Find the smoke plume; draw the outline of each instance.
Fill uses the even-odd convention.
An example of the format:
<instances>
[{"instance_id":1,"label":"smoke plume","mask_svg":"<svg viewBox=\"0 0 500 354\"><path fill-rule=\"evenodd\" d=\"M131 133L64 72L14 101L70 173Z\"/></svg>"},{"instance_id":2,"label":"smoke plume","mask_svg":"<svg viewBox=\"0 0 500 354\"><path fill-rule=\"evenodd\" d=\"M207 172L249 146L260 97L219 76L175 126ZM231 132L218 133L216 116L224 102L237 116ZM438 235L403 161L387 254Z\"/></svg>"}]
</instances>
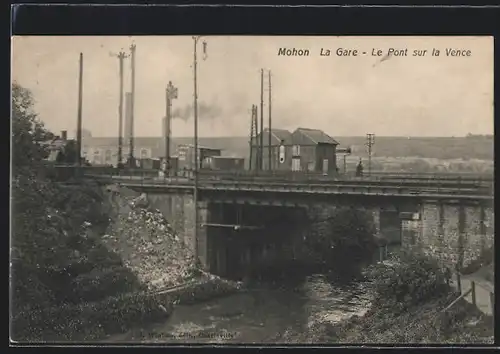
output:
<instances>
[{"instance_id":1,"label":"smoke plume","mask_svg":"<svg viewBox=\"0 0 500 354\"><path fill-rule=\"evenodd\" d=\"M198 102L198 118L202 120L221 118L222 114L222 109L218 105L214 105L208 104L204 102ZM187 105L180 108L173 109L172 116L174 119L178 119L187 120L194 117L194 110L193 105Z\"/></svg>"}]
</instances>

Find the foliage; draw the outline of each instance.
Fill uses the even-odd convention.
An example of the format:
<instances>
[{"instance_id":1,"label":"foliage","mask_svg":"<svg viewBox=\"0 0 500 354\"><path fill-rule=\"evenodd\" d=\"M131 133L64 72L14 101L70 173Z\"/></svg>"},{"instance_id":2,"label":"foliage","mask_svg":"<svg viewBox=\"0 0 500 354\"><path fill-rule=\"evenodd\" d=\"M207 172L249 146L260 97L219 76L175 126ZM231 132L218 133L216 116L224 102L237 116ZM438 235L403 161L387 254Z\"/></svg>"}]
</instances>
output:
<instances>
[{"instance_id":1,"label":"foliage","mask_svg":"<svg viewBox=\"0 0 500 354\"><path fill-rule=\"evenodd\" d=\"M372 284L373 298L372 305L362 317L353 316L347 320L337 323L321 322L311 327L306 335L309 341L315 343L375 343L379 344L406 343L434 344L439 343L491 343L493 338L493 327L492 318L484 315L475 307L463 299L445 313L441 311L458 297L447 285L447 275L439 269L435 261L421 254L404 252L395 256L387 263L382 263L369 267L366 274Z\"/></svg>"},{"instance_id":2,"label":"foliage","mask_svg":"<svg viewBox=\"0 0 500 354\"><path fill-rule=\"evenodd\" d=\"M15 175L20 168L28 168L33 166L33 164L40 161L47 156L47 151L39 143L53 138L53 134L47 131L44 127L43 123L39 120L37 115L34 111L34 99L32 93L15 82L12 85L12 95L11 100L12 110L11 114L12 132L12 162Z\"/></svg>"},{"instance_id":3,"label":"foliage","mask_svg":"<svg viewBox=\"0 0 500 354\"><path fill-rule=\"evenodd\" d=\"M449 292L449 287L448 283L450 276L446 271L441 269L436 261L414 250L411 253L403 251L392 258L389 264L381 263L373 266L367 273L368 277L372 282L374 293L374 306L382 306L388 310L397 312L402 311L414 306L436 299Z\"/></svg>"},{"instance_id":4,"label":"foliage","mask_svg":"<svg viewBox=\"0 0 500 354\"><path fill-rule=\"evenodd\" d=\"M11 285L13 295L12 310L15 339L24 339L35 328L58 328L58 319L67 318L74 319L78 314L75 309L66 303L71 301L84 303L111 295L115 295L118 290L123 292L140 288L135 277L112 252L108 251L85 224L97 226L109 222L109 208L97 185L65 186L44 178L46 166L40 161L46 156L46 152L40 143L54 136L43 127L33 109L34 100L31 92L14 83L12 90L13 177L11 186L12 190ZM42 314L44 309L61 309L60 316ZM47 327L38 322L46 323L49 318L53 323ZM103 312L95 316L108 315Z\"/></svg>"},{"instance_id":5,"label":"foliage","mask_svg":"<svg viewBox=\"0 0 500 354\"><path fill-rule=\"evenodd\" d=\"M338 208L332 216L325 220L320 220L320 222L326 223L324 232L319 232L312 235L306 241L307 247L315 253L320 255L323 260L334 268L341 269L345 271L350 268L356 268L372 258L373 253L376 248L375 229L372 218L367 211L353 208Z\"/></svg>"},{"instance_id":6,"label":"foliage","mask_svg":"<svg viewBox=\"0 0 500 354\"><path fill-rule=\"evenodd\" d=\"M100 339L108 333L124 332L134 326L161 319L169 316L172 310L171 302L168 297L141 292L125 293L110 297L103 301L78 304L65 304L61 306L44 307L36 310L16 312L13 321L15 337L31 341L62 340L85 340Z\"/></svg>"},{"instance_id":7,"label":"foliage","mask_svg":"<svg viewBox=\"0 0 500 354\"><path fill-rule=\"evenodd\" d=\"M68 140L66 143L63 150L58 154L56 162L60 163L69 163L71 164L76 162L78 158L77 154L78 150L77 148L77 144L75 140Z\"/></svg>"}]
</instances>

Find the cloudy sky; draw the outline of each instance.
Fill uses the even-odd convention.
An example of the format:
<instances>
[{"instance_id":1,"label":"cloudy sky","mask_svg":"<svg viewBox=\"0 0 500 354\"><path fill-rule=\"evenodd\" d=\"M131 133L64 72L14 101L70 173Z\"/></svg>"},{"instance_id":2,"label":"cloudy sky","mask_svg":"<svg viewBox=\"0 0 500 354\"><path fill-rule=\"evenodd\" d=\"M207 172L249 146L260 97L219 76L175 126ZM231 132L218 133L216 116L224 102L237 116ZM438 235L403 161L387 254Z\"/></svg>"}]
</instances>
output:
<instances>
[{"instance_id":1,"label":"cloudy sky","mask_svg":"<svg viewBox=\"0 0 500 354\"><path fill-rule=\"evenodd\" d=\"M207 36L207 58L203 61L203 45L199 43L198 79L200 114L199 136L244 136L249 134L251 105L260 103L260 68L272 71L272 107L273 127L293 130L298 127L319 128L333 136L365 135L370 132L380 136L463 136L470 132L474 134L493 134L493 37L307 37ZM172 135L177 136L193 136L193 120L190 106L193 100L193 39L189 36L156 36L122 37L101 36L83 37L28 36L13 38L12 79L32 90L36 100L36 110L49 129L55 131L66 130L73 136L76 124L79 52L84 55L83 125L95 136L118 136L119 60L110 54L129 50L130 44L136 43L136 81L135 136L161 136L161 118L165 116L165 87L170 79L179 89L179 98L173 102L173 110L180 116L172 122ZM376 57L371 55L373 49L381 49L384 55L391 48L408 49L408 57ZM292 57L278 56L278 48L310 49L309 57ZM471 50L471 57L449 57L445 52L446 48ZM357 49L360 54L356 57L340 57L335 55L336 48ZM130 59L125 60L125 91L130 90ZM411 57L414 49L427 49L426 57ZM332 56L320 56L321 48L332 50ZM267 127L267 74L266 70L265 119ZM442 51L438 57L430 56L433 47Z\"/></svg>"}]
</instances>

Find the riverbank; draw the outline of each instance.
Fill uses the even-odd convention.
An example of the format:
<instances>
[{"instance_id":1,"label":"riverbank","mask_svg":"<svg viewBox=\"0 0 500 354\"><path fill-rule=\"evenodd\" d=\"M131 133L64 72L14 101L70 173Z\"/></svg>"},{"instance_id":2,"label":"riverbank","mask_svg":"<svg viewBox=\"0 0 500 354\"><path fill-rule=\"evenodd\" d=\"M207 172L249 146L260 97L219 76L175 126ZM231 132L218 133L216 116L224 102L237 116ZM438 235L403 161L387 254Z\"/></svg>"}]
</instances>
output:
<instances>
[{"instance_id":1,"label":"riverbank","mask_svg":"<svg viewBox=\"0 0 500 354\"><path fill-rule=\"evenodd\" d=\"M15 313L14 322L17 328L27 328L33 331L24 331L25 336L32 342L100 341L118 336L138 326L147 326L164 321L171 316L177 305L188 305L231 294L241 290L241 284L229 281L210 275L205 275L186 283L160 291L138 291L111 296L99 301L74 304L65 304L36 310L28 309Z\"/></svg>"},{"instance_id":2,"label":"riverbank","mask_svg":"<svg viewBox=\"0 0 500 354\"><path fill-rule=\"evenodd\" d=\"M309 330L301 342L318 344L323 343L350 344L354 343L373 344L395 344L399 343L412 344L492 344L494 340L493 318L485 315L465 301L461 301L445 314L440 312L456 298L457 294L450 294L436 300L428 302L422 305L412 307L403 312L392 312L385 308L371 308L364 316L354 316L340 323L334 324L330 322L319 323Z\"/></svg>"},{"instance_id":3,"label":"riverbank","mask_svg":"<svg viewBox=\"0 0 500 354\"><path fill-rule=\"evenodd\" d=\"M355 343L372 344L395 344L399 343L418 344L493 344L494 329L492 316L485 313L464 299L460 300L448 309L450 305L460 296L453 287L453 283L446 272L437 264L435 260L417 252L403 252L393 256L389 262L375 264L364 272L369 284L368 288L373 299L367 312L360 316L356 315L346 320L339 322L323 321L312 326L301 338L301 342L310 343L326 343L349 344Z\"/></svg>"}]
</instances>

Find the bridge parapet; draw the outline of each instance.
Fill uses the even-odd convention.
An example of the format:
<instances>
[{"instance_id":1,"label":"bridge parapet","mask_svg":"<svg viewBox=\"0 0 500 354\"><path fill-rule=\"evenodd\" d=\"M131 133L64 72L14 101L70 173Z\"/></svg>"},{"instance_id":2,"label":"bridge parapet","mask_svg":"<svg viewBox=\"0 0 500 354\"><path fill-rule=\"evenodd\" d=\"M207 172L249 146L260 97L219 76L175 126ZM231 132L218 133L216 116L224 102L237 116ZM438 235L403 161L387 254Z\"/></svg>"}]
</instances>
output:
<instances>
[{"instance_id":1,"label":"bridge parapet","mask_svg":"<svg viewBox=\"0 0 500 354\"><path fill-rule=\"evenodd\" d=\"M350 181L354 180L363 181L373 181L377 182L384 181L403 181L406 183L429 183L434 184L438 182L444 184L450 183L455 184L459 183L464 184L472 183L481 184L491 184L494 179L492 174L482 173L403 173L373 172L369 175L361 177L357 177L351 174L344 174L326 175L317 172L303 171L249 171L245 170L239 171L207 170L202 169L197 172L200 179L217 180L253 181L298 182L306 183L340 181ZM118 169L108 166L60 166L54 165L55 169L71 169L75 171L75 175L97 175L113 177L122 176L148 178L160 177L160 171L156 169L129 169L131 168ZM179 170L165 178L193 178L193 171L187 170Z\"/></svg>"}]
</instances>

